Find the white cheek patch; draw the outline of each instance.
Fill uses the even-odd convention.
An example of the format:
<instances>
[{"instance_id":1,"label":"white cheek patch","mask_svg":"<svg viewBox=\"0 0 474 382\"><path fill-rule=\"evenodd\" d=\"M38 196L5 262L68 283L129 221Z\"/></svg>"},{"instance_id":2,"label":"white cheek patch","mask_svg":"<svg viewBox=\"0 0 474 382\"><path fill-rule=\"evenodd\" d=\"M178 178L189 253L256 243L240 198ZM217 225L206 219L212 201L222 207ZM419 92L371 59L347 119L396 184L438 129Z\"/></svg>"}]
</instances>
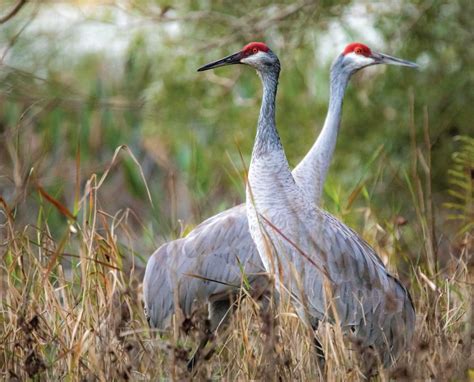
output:
<instances>
[{"instance_id":1,"label":"white cheek patch","mask_svg":"<svg viewBox=\"0 0 474 382\"><path fill-rule=\"evenodd\" d=\"M357 54L353 52L346 54L346 57L348 57L354 62L361 66L365 66L373 63L374 60L372 58L368 57L365 56L361 54Z\"/></svg>"},{"instance_id":2,"label":"white cheek patch","mask_svg":"<svg viewBox=\"0 0 474 382\"><path fill-rule=\"evenodd\" d=\"M258 51L258 52L242 59L241 58L241 63L249 65L255 65L259 63L262 59L265 54L264 52L260 51Z\"/></svg>"}]
</instances>

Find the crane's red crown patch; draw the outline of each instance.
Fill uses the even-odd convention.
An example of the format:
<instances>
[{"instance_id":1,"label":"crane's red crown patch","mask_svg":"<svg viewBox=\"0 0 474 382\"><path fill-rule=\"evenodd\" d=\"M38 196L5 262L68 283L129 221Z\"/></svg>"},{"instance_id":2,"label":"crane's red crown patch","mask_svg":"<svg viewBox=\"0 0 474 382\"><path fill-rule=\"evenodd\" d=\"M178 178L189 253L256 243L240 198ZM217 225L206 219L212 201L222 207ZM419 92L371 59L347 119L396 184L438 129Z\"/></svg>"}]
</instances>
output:
<instances>
[{"instance_id":1,"label":"crane's red crown patch","mask_svg":"<svg viewBox=\"0 0 474 382\"><path fill-rule=\"evenodd\" d=\"M372 54L371 49L367 46L361 43L359 43L355 42L348 45L346 47L343 52L343 56L353 52L357 54L364 55L362 56L368 57Z\"/></svg>"},{"instance_id":2,"label":"crane's red crown patch","mask_svg":"<svg viewBox=\"0 0 474 382\"><path fill-rule=\"evenodd\" d=\"M252 42L248 44L241 50L247 56L258 53L259 51L268 52L269 50L268 46L264 43L260 42Z\"/></svg>"}]
</instances>

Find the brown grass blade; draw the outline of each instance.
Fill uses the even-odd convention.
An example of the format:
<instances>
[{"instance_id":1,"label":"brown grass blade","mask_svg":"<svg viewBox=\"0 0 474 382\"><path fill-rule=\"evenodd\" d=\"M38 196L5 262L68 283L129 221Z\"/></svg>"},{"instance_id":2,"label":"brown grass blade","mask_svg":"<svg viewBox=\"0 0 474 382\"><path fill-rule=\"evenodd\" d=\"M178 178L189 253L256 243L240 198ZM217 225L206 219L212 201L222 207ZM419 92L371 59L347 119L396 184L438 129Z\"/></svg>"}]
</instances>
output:
<instances>
[{"instance_id":1,"label":"brown grass blade","mask_svg":"<svg viewBox=\"0 0 474 382\"><path fill-rule=\"evenodd\" d=\"M69 211L69 209L52 196L47 193L40 185L36 186L41 196L42 196L50 203L62 214L72 220L76 220L76 218L73 213Z\"/></svg>"},{"instance_id":2,"label":"brown grass blade","mask_svg":"<svg viewBox=\"0 0 474 382\"><path fill-rule=\"evenodd\" d=\"M148 198L153 208L154 206L151 195L142 167L137 159L133 153L127 145L121 145L116 149L112 158L111 162L104 173L100 179L96 189L99 189L107 177L108 174L115 163L119 154L122 150L126 151L130 157L138 167L140 174L145 186L147 193Z\"/></svg>"},{"instance_id":3,"label":"brown grass blade","mask_svg":"<svg viewBox=\"0 0 474 382\"><path fill-rule=\"evenodd\" d=\"M322 268L311 259L308 254L307 254L300 248L277 227L264 216L263 215L259 213L259 216L262 217L265 222L270 225L270 227L276 231L281 237L291 245L305 258L322 273L331 281L332 281L329 275L326 270Z\"/></svg>"},{"instance_id":4,"label":"brown grass blade","mask_svg":"<svg viewBox=\"0 0 474 382\"><path fill-rule=\"evenodd\" d=\"M208 281L231 287L236 288L240 288L240 285L236 285L228 283L214 279L205 277L200 275L189 273L184 273L185 276L187 276L199 279L204 281Z\"/></svg>"}]
</instances>

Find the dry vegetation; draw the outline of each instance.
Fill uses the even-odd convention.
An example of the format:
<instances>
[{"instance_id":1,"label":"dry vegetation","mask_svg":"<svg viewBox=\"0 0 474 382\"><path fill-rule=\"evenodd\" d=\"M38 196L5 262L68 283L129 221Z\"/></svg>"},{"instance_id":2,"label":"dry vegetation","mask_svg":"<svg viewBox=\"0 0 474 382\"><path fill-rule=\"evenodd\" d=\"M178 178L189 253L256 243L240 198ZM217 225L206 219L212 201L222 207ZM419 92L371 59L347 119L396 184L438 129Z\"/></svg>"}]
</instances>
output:
<instances>
[{"instance_id":1,"label":"dry vegetation","mask_svg":"<svg viewBox=\"0 0 474 382\"><path fill-rule=\"evenodd\" d=\"M107 176L108 170L100 180L94 175L89 180L82 195L77 194L74 210L70 210L40 188L37 193L44 203L37 213L35 224L17 225L14 213L1 198L2 228L2 256L0 262L1 297L0 310L0 362L2 379L15 380L35 379L40 380L154 380L161 378L179 380L191 377L186 368L186 363L198 342L206 335L205 312L197 311L193 319L182 322L178 317L171 333L157 333L148 329L142 310L141 291L143 264L134 252L130 218L126 211L111 215L101 210L97 200ZM248 298L236 305L236 313L229 324L208 346L194 377L231 380L314 380L323 374L328 381L357 381L370 374L380 380L410 380L417 379L460 380L472 378L472 280L472 271L469 267L472 245L469 227L473 223L458 209L450 218L462 217L460 227L465 230L453 240L450 247L437 250L442 268L430 270L433 243L426 237L418 259L407 262L404 280L413 296L417 312L416 334L411 347L391 370L382 370L353 342L346 340L334 326L322 325L318 334L326 355L326 363L319 372L311 335L296 317L289 304L284 302L271 313L262 312L258 303ZM371 242L389 259L400 257L414 259L414 253L400 253L397 244L399 233L395 230L380 240ZM429 219L424 219L427 200L415 167L411 179L415 194L419 196L420 220L417 225L424 234L430 235ZM65 219L64 236L53 238L48 227L47 208L59 210ZM462 155L456 162L462 176L464 163ZM368 225L372 218L368 209Z\"/></svg>"}]
</instances>

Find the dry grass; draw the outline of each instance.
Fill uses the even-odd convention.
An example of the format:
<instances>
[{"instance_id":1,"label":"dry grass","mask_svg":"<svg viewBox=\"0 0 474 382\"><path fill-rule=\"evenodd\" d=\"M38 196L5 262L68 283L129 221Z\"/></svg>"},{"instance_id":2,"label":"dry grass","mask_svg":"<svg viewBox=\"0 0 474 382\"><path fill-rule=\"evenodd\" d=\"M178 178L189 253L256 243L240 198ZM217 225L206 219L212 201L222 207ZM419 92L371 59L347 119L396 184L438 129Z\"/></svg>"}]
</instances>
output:
<instances>
[{"instance_id":1,"label":"dry grass","mask_svg":"<svg viewBox=\"0 0 474 382\"><path fill-rule=\"evenodd\" d=\"M20 226L15 223L14 213L1 198L2 255L0 261L1 300L0 307L0 375L2 379L15 380L128 380L187 379L191 377L186 368L186 363L193 349L205 334L204 313L198 311L191 321L177 322L169 333L157 333L149 330L142 311L141 284L143 265L136 266L132 235L126 212L110 215L99 209L97 198L101 182L92 177L72 213L42 189L40 193L45 205L52 205L64 215L65 223L63 237L52 238L44 208L37 211L36 223ZM429 271L432 259L418 261L416 266L411 264L405 280L413 296L417 312L417 328L412 346L391 370L382 370L362 359L367 359L354 342L347 341L336 327L324 325L318 331L326 356L326 364L320 372L313 347L312 334L301 324L288 303L284 301L271 312L262 312L258 303L247 298L240 303L229 325L206 347L207 359L201 362L194 377L202 379L249 380L315 380L323 375L326 381L358 381L377 371L376 380L411 380L415 379L462 380L472 377L471 337L472 325L472 270L468 266L472 241L470 234L466 233L445 250L443 267L435 273ZM400 255L392 240L384 240L376 249L390 259ZM429 222L423 220L422 231L430 235ZM432 253L430 246L421 256ZM408 253L403 253L408 258L414 258Z\"/></svg>"}]
</instances>

